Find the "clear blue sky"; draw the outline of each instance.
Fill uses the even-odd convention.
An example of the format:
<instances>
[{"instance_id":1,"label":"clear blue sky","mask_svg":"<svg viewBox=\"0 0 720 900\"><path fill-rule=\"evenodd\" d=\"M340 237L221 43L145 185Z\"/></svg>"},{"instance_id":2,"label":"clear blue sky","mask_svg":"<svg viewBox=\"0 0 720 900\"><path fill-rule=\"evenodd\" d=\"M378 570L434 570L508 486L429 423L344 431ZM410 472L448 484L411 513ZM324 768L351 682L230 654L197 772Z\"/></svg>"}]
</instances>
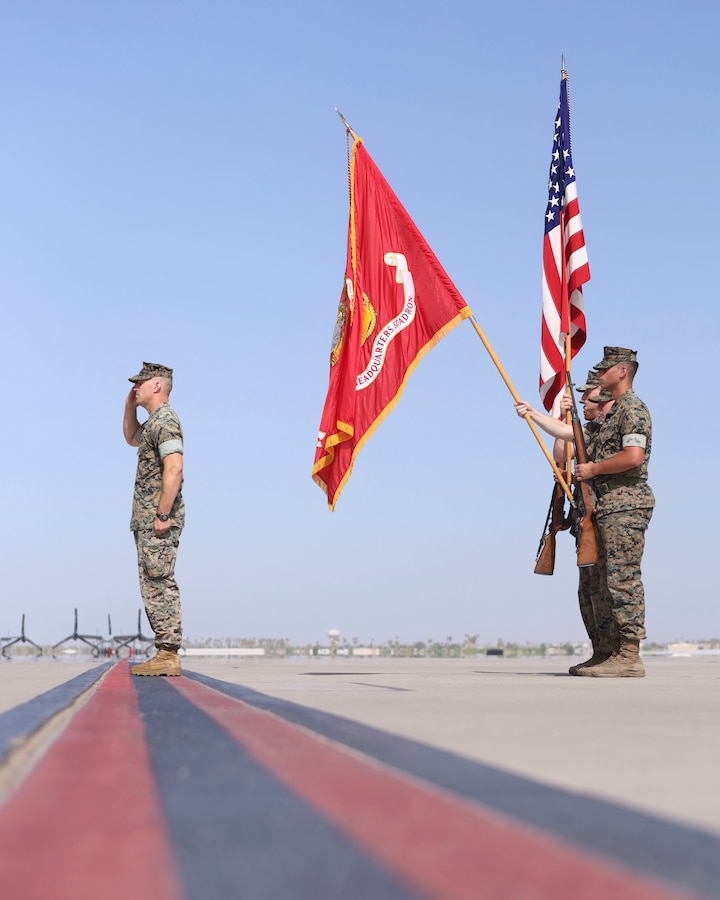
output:
<instances>
[{"instance_id":1,"label":"clear blue sky","mask_svg":"<svg viewBox=\"0 0 720 900\"><path fill-rule=\"evenodd\" d=\"M74 606L83 631L132 630L140 603L129 519L136 453L123 442L120 422L129 378L145 359L175 367L174 403L185 428L187 524L178 561L187 636L285 637L300 642L324 638L329 627L362 641L446 639L473 632L485 641L560 641L582 639L571 539L561 534L555 576L543 579L532 572L552 486L551 471L470 324L464 322L421 362L396 410L368 442L332 515L310 474L328 375L328 355L344 267L348 208L345 135L333 107L341 108L471 307L521 396L537 404L542 227L562 50L570 73L574 159L592 276L585 288L589 340L574 364L578 375L599 360L604 343L637 348L641 364L635 388L654 414L654 444L649 477L658 501L645 556L649 640L717 636L717 441L714 420L719 315L717 280L720 135L716 3L695 1L565 5L538 0L489 5L472 2L263 3L132 0L105 2L4 2L0 16L0 223L1 359L6 401L3 419L0 635L17 635L22 612L33 640L57 641L71 630Z\"/></svg>"}]
</instances>

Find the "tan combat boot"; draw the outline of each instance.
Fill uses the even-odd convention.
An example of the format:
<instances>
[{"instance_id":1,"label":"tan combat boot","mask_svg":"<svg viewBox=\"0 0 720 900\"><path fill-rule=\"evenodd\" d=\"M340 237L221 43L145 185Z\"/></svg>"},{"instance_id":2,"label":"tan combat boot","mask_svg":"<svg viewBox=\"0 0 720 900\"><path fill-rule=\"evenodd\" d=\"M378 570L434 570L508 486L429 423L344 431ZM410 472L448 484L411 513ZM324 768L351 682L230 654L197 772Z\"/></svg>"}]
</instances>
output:
<instances>
[{"instance_id":1,"label":"tan combat boot","mask_svg":"<svg viewBox=\"0 0 720 900\"><path fill-rule=\"evenodd\" d=\"M592 656L587 660L578 664L574 665L569 668L569 674L574 675L578 675L581 669L595 666L608 660L612 653L598 650L594 650Z\"/></svg>"},{"instance_id":2,"label":"tan combat boot","mask_svg":"<svg viewBox=\"0 0 720 900\"><path fill-rule=\"evenodd\" d=\"M177 652L160 648L157 652L156 656L144 663L131 667L131 674L139 676L177 676L181 675L181 666L179 656Z\"/></svg>"},{"instance_id":3,"label":"tan combat boot","mask_svg":"<svg viewBox=\"0 0 720 900\"><path fill-rule=\"evenodd\" d=\"M579 675L590 677L645 677L645 669L639 654L639 641L634 641L622 639L619 650L601 664L578 670Z\"/></svg>"}]
</instances>

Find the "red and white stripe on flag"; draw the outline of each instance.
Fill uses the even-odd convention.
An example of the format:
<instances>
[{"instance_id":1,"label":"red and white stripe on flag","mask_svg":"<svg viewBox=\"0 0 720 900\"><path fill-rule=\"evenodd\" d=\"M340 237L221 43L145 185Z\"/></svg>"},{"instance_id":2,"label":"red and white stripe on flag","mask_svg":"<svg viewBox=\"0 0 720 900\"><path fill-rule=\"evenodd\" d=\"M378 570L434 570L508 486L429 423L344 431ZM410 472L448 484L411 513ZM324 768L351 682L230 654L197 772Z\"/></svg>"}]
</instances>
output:
<instances>
[{"instance_id":1,"label":"red and white stripe on flag","mask_svg":"<svg viewBox=\"0 0 720 900\"><path fill-rule=\"evenodd\" d=\"M566 72L562 74L559 109L556 119L548 188L549 196L545 219L545 233L543 246L542 317L540 383L540 394L544 407L553 414L558 414L560 397L566 382L565 344L567 334L571 339L571 357L575 356L586 340L586 328L582 285L591 278L577 195L577 189L571 151Z\"/></svg>"}]
</instances>

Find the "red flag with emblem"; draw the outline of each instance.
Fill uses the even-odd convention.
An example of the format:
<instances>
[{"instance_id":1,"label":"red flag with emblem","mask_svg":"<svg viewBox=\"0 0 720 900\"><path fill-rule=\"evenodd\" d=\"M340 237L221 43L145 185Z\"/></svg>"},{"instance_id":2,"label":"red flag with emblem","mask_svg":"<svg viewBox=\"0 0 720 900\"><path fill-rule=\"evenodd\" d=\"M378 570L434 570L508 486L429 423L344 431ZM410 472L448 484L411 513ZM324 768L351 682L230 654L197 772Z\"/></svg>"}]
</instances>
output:
<instances>
[{"instance_id":1,"label":"red flag with emblem","mask_svg":"<svg viewBox=\"0 0 720 900\"><path fill-rule=\"evenodd\" d=\"M325 491L331 511L351 472L357 453L398 400L408 378L423 355L463 319L473 314L360 141L355 137L350 160L350 208L347 261L330 356L330 379L317 442L313 479Z\"/></svg>"}]
</instances>

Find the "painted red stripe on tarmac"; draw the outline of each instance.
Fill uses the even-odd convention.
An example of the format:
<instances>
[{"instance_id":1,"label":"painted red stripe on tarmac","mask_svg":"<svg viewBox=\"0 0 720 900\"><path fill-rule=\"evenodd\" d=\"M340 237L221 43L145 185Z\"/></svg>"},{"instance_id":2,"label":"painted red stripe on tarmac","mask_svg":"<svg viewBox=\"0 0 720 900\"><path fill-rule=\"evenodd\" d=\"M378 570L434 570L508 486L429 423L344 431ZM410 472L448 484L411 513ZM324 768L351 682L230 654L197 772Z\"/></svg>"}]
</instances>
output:
<instances>
[{"instance_id":1,"label":"painted red stripe on tarmac","mask_svg":"<svg viewBox=\"0 0 720 900\"><path fill-rule=\"evenodd\" d=\"M608 895L631 900L677 900L688 895L677 892L498 816L482 811L435 788L361 757L282 719L187 679L174 680L172 685L228 732L257 761L423 895L450 900L477 900L480 896L501 900L550 900L575 900L580 892L585 900L607 900Z\"/></svg>"},{"instance_id":2,"label":"painted red stripe on tarmac","mask_svg":"<svg viewBox=\"0 0 720 900\"><path fill-rule=\"evenodd\" d=\"M95 692L78 711L21 784L0 808L0 891L5 898L52 898L56 900L123 900L133 896L162 900L182 900L184 895L178 881L150 765L137 700L125 660L111 669Z\"/></svg>"}]
</instances>

